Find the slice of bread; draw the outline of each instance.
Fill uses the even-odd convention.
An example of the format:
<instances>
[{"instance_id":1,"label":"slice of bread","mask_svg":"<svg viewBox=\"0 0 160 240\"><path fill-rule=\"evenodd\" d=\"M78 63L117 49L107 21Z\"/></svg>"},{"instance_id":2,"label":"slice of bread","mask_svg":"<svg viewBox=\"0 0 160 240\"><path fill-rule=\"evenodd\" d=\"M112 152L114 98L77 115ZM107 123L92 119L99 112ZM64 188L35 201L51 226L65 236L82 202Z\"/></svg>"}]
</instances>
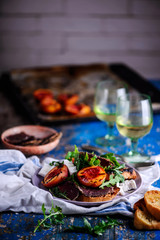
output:
<instances>
[{"instance_id":1,"label":"slice of bread","mask_svg":"<svg viewBox=\"0 0 160 240\"><path fill-rule=\"evenodd\" d=\"M145 198L141 199L137 202L134 205L135 214L134 217L134 224L135 228L140 230L145 229L146 229L150 230L155 229L159 230L160 228L160 221L157 221L155 217L150 214L146 207L144 199Z\"/></svg>"},{"instance_id":2,"label":"slice of bread","mask_svg":"<svg viewBox=\"0 0 160 240\"><path fill-rule=\"evenodd\" d=\"M152 191L147 191L144 196L144 199L147 209L150 213L151 214L158 220L160 220L160 191L154 190L150 190Z\"/></svg>"}]
</instances>

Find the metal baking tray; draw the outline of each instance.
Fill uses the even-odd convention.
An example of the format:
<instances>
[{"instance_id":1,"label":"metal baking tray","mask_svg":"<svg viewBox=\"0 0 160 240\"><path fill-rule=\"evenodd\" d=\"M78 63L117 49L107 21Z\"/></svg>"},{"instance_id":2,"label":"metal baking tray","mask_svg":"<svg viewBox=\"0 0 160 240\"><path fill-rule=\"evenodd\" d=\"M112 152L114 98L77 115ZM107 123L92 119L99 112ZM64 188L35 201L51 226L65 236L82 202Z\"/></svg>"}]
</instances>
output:
<instances>
[{"instance_id":1,"label":"metal baking tray","mask_svg":"<svg viewBox=\"0 0 160 240\"><path fill-rule=\"evenodd\" d=\"M43 88L47 88L51 89L56 97L61 93L78 94L79 96L79 101L89 105L90 105L93 110L93 99L97 82L108 77L113 77L117 79L117 81L122 81L128 84L129 87L143 93L149 94L154 105L156 110L160 110L160 91L144 78L136 72L127 66L123 64L111 64L100 63L96 64L80 65L54 66L48 67L34 68L16 69L9 72L4 72L1 77L1 85L3 90L11 101L15 107L19 109L20 113L24 115L30 119L32 123L39 124L49 124L65 122L78 121L84 121L91 120L95 119L95 115L92 110L90 114L83 116L72 116L62 112L61 114L45 114L41 112L33 96L34 89Z\"/></svg>"}]
</instances>

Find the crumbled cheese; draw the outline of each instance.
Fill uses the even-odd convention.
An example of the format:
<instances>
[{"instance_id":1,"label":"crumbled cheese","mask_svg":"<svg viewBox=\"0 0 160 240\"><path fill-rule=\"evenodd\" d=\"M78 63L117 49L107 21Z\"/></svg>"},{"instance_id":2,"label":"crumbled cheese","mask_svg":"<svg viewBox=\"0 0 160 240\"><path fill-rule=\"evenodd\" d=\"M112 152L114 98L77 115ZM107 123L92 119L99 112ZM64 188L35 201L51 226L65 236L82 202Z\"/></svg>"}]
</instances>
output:
<instances>
[{"instance_id":1,"label":"crumbled cheese","mask_svg":"<svg viewBox=\"0 0 160 240\"><path fill-rule=\"evenodd\" d=\"M64 164L68 167L70 175L71 175L76 172L77 172L76 166L74 166L74 164L72 162L65 159L64 162Z\"/></svg>"},{"instance_id":2,"label":"crumbled cheese","mask_svg":"<svg viewBox=\"0 0 160 240\"><path fill-rule=\"evenodd\" d=\"M118 187L120 188L119 194L122 195L126 194L124 193L130 190L138 189L137 188L135 180L131 179L132 180L126 180L126 181L122 183L118 183L117 186Z\"/></svg>"},{"instance_id":3,"label":"crumbled cheese","mask_svg":"<svg viewBox=\"0 0 160 240\"><path fill-rule=\"evenodd\" d=\"M45 175L54 167L49 165L50 164L44 163L42 168L41 169L38 174L39 175L43 177L45 177Z\"/></svg>"}]
</instances>

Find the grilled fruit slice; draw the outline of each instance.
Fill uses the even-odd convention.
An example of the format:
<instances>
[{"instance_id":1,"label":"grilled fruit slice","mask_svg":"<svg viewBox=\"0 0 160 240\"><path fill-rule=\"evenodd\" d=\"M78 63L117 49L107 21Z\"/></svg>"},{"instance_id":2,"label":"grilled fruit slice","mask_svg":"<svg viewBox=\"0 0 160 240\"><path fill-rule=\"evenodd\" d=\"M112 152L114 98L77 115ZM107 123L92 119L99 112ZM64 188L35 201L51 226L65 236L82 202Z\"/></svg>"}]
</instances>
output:
<instances>
[{"instance_id":1,"label":"grilled fruit slice","mask_svg":"<svg viewBox=\"0 0 160 240\"><path fill-rule=\"evenodd\" d=\"M40 103L40 107L43 112L51 114L56 113L60 111L61 111L62 107L61 104L54 99L44 98Z\"/></svg>"},{"instance_id":2,"label":"grilled fruit slice","mask_svg":"<svg viewBox=\"0 0 160 240\"><path fill-rule=\"evenodd\" d=\"M73 115L81 115L79 116L83 115L86 115L90 113L91 111L91 110L90 106L87 105L83 103L79 104L75 104L69 105L69 104L65 106L65 111L70 114Z\"/></svg>"},{"instance_id":3,"label":"grilled fruit slice","mask_svg":"<svg viewBox=\"0 0 160 240\"><path fill-rule=\"evenodd\" d=\"M72 105L76 103L79 99L79 96L76 94L67 94L63 93L65 94L60 94L58 97L58 101L62 103L64 105Z\"/></svg>"},{"instance_id":4,"label":"grilled fruit slice","mask_svg":"<svg viewBox=\"0 0 160 240\"><path fill-rule=\"evenodd\" d=\"M63 166L57 166L50 170L44 178L44 181L43 179L42 183L45 187L50 188L57 185L65 180L68 176L69 175L68 168L66 165L61 165Z\"/></svg>"},{"instance_id":5,"label":"grilled fruit slice","mask_svg":"<svg viewBox=\"0 0 160 240\"><path fill-rule=\"evenodd\" d=\"M98 166L90 166L92 167L87 167L80 170L77 174L78 179L79 181L82 185L95 188L100 186L102 184L106 177L106 173L104 169Z\"/></svg>"},{"instance_id":6,"label":"grilled fruit slice","mask_svg":"<svg viewBox=\"0 0 160 240\"><path fill-rule=\"evenodd\" d=\"M35 90L33 93L34 98L39 101L41 101L43 98L48 97L53 98L53 94L51 90L49 89L40 89L42 88Z\"/></svg>"}]
</instances>

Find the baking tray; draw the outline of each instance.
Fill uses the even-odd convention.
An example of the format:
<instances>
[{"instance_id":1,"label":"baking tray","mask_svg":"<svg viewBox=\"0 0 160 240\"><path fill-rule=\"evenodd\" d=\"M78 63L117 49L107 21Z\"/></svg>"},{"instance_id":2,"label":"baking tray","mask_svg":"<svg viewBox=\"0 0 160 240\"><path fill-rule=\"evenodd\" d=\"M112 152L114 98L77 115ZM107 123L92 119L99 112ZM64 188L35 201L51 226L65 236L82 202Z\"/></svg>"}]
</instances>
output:
<instances>
[{"instance_id":1,"label":"baking tray","mask_svg":"<svg viewBox=\"0 0 160 240\"><path fill-rule=\"evenodd\" d=\"M95 119L95 115L92 110L90 114L83 116L72 116L64 113L58 114L45 114L41 112L33 96L34 89L42 88L48 88L52 90L56 98L61 93L79 94L79 102L82 102L91 106L93 110L93 99L97 82L108 77L113 77L120 81L127 83L130 88L142 93L150 95L155 111L159 110L160 102L160 91L144 78L132 69L125 65L117 63L112 64L98 63L99 64L78 65L56 66L36 68L15 69L9 72L4 72L1 77L1 87L14 106L20 113L29 119L32 123L39 124L55 124L63 122L82 121L92 120Z\"/></svg>"}]
</instances>

